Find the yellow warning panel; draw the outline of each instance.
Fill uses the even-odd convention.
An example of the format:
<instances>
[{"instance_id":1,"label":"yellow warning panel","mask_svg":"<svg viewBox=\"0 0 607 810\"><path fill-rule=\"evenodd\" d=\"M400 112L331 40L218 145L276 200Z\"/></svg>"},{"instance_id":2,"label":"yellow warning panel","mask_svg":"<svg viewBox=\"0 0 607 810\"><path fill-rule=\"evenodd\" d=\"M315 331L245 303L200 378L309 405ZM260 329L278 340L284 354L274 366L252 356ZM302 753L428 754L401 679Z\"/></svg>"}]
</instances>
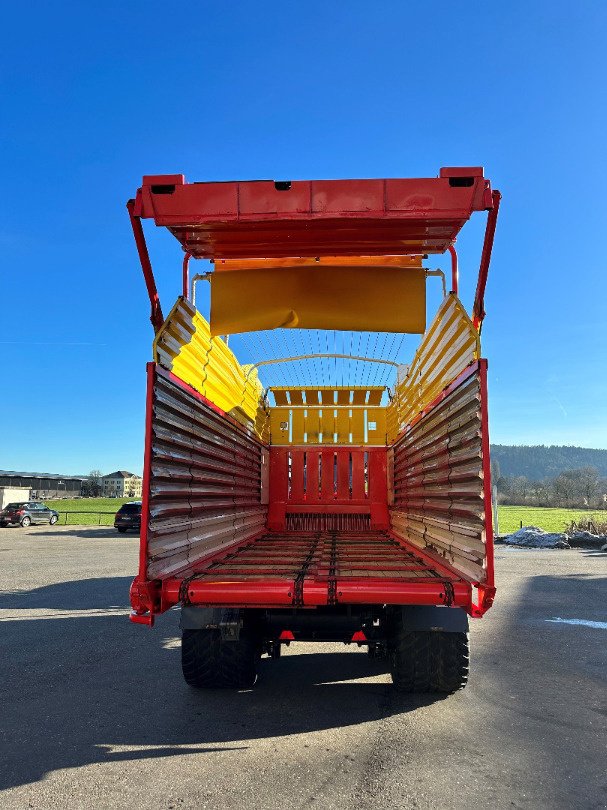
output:
<instances>
[{"instance_id":1,"label":"yellow warning panel","mask_svg":"<svg viewBox=\"0 0 607 810\"><path fill-rule=\"evenodd\" d=\"M214 336L280 328L326 329L409 333L423 334L426 323L426 298L425 269L384 266L339 266L314 265L299 267L264 267L213 273L211 277L211 331Z\"/></svg>"}]
</instances>

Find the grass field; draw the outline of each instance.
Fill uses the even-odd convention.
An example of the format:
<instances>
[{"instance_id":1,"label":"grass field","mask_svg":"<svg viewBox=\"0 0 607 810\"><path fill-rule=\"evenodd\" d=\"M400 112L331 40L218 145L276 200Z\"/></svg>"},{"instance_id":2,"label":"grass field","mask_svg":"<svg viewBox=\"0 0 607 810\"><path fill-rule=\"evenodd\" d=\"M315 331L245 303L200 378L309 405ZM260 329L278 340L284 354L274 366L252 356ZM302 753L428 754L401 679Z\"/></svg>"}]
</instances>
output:
<instances>
[{"instance_id":1,"label":"grass field","mask_svg":"<svg viewBox=\"0 0 607 810\"><path fill-rule=\"evenodd\" d=\"M605 512L569 509L548 508L517 506L499 506L499 533L504 534L516 531L522 522L524 526L534 525L547 531L562 532L572 521L596 515L597 519L604 521L607 517ZM113 525L114 515L120 505L134 499L130 498L88 498L73 500L51 500L44 502L50 507L60 513L59 525L79 525ZM67 513L83 513L81 514L65 514Z\"/></svg>"},{"instance_id":2,"label":"grass field","mask_svg":"<svg viewBox=\"0 0 607 810\"><path fill-rule=\"evenodd\" d=\"M521 522L524 527L532 525L551 532L562 532L574 520L587 519L593 516L598 520L604 521L607 516L604 510L594 512L586 510L514 506L498 506L499 534L511 533L520 528Z\"/></svg>"},{"instance_id":3,"label":"grass field","mask_svg":"<svg viewBox=\"0 0 607 810\"><path fill-rule=\"evenodd\" d=\"M45 504L60 513L59 525L113 525L115 513L122 504L134 500L133 498L84 498L75 500L71 499L47 500Z\"/></svg>"}]
</instances>

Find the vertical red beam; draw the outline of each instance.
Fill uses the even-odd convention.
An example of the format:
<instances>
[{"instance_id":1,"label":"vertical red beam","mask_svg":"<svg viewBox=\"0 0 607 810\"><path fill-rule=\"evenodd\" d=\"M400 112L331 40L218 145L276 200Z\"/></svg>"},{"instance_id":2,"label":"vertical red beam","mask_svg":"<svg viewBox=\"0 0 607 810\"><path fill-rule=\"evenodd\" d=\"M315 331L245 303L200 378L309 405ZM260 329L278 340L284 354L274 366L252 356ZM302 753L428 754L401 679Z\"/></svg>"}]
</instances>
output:
<instances>
[{"instance_id":1,"label":"vertical red beam","mask_svg":"<svg viewBox=\"0 0 607 810\"><path fill-rule=\"evenodd\" d=\"M192 255L187 251L184 256L182 267L182 293L183 297L187 300L189 299L189 261Z\"/></svg>"},{"instance_id":2,"label":"vertical red beam","mask_svg":"<svg viewBox=\"0 0 607 810\"><path fill-rule=\"evenodd\" d=\"M150 516L150 486L152 455L152 436L153 400L155 377L155 363L149 362L146 366L147 381L146 386L146 405L144 451L144 461L142 487L142 507L140 537L139 568L138 576L142 582L147 580L148 536L148 527Z\"/></svg>"},{"instance_id":3,"label":"vertical red beam","mask_svg":"<svg viewBox=\"0 0 607 810\"><path fill-rule=\"evenodd\" d=\"M389 525L389 518L387 502L387 447L369 450L368 460L369 470L369 497L372 525L378 528Z\"/></svg>"},{"instance_id":4,"label":"vertical red beam","mask_svg":"<svg viewBox=\"0 0 607 810\"><path fill-rule=\"evenodd\" d=\"M335 500L334 474L334 465L335 453L334 449L328 450L321 450L321 500L326 503Z\"/></svg>"},{"instance_id":5,"label":"vertical red beam","mask_svg":"<svg viewBox=\"0 0 607 810\"><path fill-rule=\"evenodd\" d=\"M297 504L301 504L304 499L304 455L305 451L300 449L293 449L291 452L291 490L289 500Z\"/></svg>"},{"instance_id":6,"label":"vertical red beam","mask_svg":"<svg viewBox=\"0 0 607 810\"><path fill-rule=\"evenodd\" d=\"M269 499L268 522L269 528L279 530L284 528L285 521L286 503L288 495L288 449L281 447L270 447Z\"/></svg>"},{"instance_id":7,"label":"vertical red beam","mask_svg":"<svg viewBox=\"0 0 607 810\"><path fill-rule=\"evenodd\" d=\"M364 463L364 450L359 448L352 450L352 496L353 500L364 500L365 496Z\"/></svg>"},{"instance_id":8,"label":"vertical red beam","mask_svg":"<svg viewBox=\"0 0 607 810\"><path fill-rule=\"evenodd\" d=\"M486 314L484 308L484 297L496 227L501 197L501 193L495 189L492 193L493 206L489 211L486 228L478 279L472 315L473 324L478 331Z\"/></svg>"},{"instance_id":9,"label":"vertical red beam","mask_svg":"<svg viewBox=\"0 0 607 810\"><path fill-rule=\"evenodd\" d=\"M478 607L480 616L492 605L495 594L494 569L494 546L492 496L491 469L490 462L490 444L488 422L487 360L483 359L479 363L481 422L481 432L483 475L484 513L485 511L486 582L479 589L479 603Z\"/></svg>"},{"instance_id":10,"label":"vertical red beam","mask_svg":"<svg viewBox=\"0 0 607 810\"><path fill-rule=\"evenodd\" d=\"M454 246L450 245L448 249L451 256L452 268L451 276L452 280L451 291L457 295L458 293L459 276L458 267L458 258L456 250Z\"/></svg>"},{"instance_id":11,"label":"vertical red beam","mask_svg":"<svg viewBox=\"0 0 607 810\"><path fill-rule=\"evenodd\" d=\"M319 502L319 460L320 454L318 450L312 449L307 449L306 477L306 502L314 504Z\"/></svg>"},{"instance_id":12,"label":"vertical red beam","mask_svg":"<svg viewBox=\"0 0 607 810\"><path fill-rule=\"evenodd\" d=\"M337 502L346 502L350 500L350 448L341 448L336 450L337 456Z\"/></svg>"}]
</instances>

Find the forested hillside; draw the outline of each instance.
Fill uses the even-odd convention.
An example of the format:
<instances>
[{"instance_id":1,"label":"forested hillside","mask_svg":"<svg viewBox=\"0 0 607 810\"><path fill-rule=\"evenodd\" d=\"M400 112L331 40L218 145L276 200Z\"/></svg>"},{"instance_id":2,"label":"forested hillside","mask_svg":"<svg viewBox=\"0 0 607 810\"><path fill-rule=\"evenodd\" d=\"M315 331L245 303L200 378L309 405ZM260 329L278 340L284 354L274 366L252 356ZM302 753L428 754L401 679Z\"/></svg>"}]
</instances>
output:
<instances>
[{"instance_id":1,"label":"forested hillside","mask_svg":"<svg viewBox=\"0 0 607 810\"><path fill-rule=\"evenodd\" d=\"M570 446L523 446L491 445L491 452L492 463L498 462L501 476L508 477L524 476L531 481L539 481L549 478L554 478L563 472L582 468L591 467L596 468L600 476L607 477L607 449L593 449Z\"/></svg>"}]
</instances>

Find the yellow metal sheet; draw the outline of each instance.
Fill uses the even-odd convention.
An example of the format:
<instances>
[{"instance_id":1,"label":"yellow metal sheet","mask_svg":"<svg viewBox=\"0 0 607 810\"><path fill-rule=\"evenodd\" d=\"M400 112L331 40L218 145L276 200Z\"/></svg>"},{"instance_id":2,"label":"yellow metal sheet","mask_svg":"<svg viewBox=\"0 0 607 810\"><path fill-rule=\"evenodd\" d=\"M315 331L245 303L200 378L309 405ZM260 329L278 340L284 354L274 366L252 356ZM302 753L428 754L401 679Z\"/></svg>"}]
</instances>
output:
<instances>
[{"instance_id":1,"label":"yellow metal sheet","mask_svg":"<svg viewBox=\"0 0 607 810\"><path fill-rule=\"evenodd\" d=\"M216 272L211 277L211 334L221 335L280 328L333 329L342 330L423 333L425 329L426 294L425 271L421 268L407 268L388 266L328 266L316 265L300 267L277 267Z\"/></svg>"},{"instance_id":2,"label":"yellow metal sheet","mask_svg":"<svg viewBox=\"0 0 607 810\"><path fill-rule=\"evenodd\" d=\"M428 405L473 361L480 357L480 342L478 333L461 302L454 293L450 293L440 306L413 359L406 377L396 386L394 395L387 409L387 429L388 441L392 442L412 419Z\"/></svg>"},{"instance_id":3,"label":"yellow metal sheet","mask_svg":"<svg viewBox=\"0 0 607 810\"><path fill-rule=\"evenodd\" d=\"M323 407L322 410L321 422L322 440L323 444L330 444L334 443L335 421L334 409L332 408Z\"/></svg>"},{"instance_id":4,"label":"yellow metal sheet","mask_svg":"<svg viewBox=\"0 0 607 810\"><path fill-rule=\"evenodd\" d=\"M335 421L335 431L337 435L337 444L349 444L350 426L350 409L346 408L347 409L338 409Z\"/></svg>"},{"instance_id":5,"label":"yellow metal sheet","mask_svg":"<svg viewBox=\"0 0 607 810\"><path fill-rule=\"evenodd\" d=\"M304 409L294 409L292 412L292 437L291 444L303 444L306 431L306 421Z\"/></svg>"},{"instance_id":6,"label":"yellow metal sheet","mask_svg":"<svg viewBox=\"0 0 607 810\"><path fill-rule=\"evenodd\" d=\"M367 416L367 444L371 445L382 444L386 444L386 408L382 407L377 407L373 408L368 408L366 412Z\"/></svg>"},{"instance_id":7,"label":"yellow metal sheet","mask_svg":"<svg viewBox=\"0 0 607 810\"><path fill-rule=\"evenodd\" d=\"M156 336L153 347L155 361L178 377L223 410L254 429L260 437L266 430L267 415L262 403L263 390L255 369L241 365L223 340L211 336L209 324L188 301L180 297Z\"/></svg>"},{"instance_id":8,"label":"yellow metal sheet","mask_svg":"<svg viewBox=\"0 0 607 810\"><path fill-rule=\"evenodd\" d=\"M322 445L386 445L386 408L381 406L369 407L365 400L371 398L379 403L384 389L380 387L362 388L341 387L320 389L301 386L301 388L272 388L277 403L290 402L288 406L282 405L271 408L271 443L279 445L318 445L322 433ZM353 397L361 403L357 406L349 402ZM304 400L304 405L293 404Z\"/></svg>"},{"instance_id":9,"label":"yellow metal sheet","mask_svg":"<svg viewBox=\"0 0 607 810\"><path fill-rule=\"evenodd\" d=\"M365 413L363 409L353 409L352 412L351 424L352 444L355 445L365 445Z\"/></svg>"}]
</instances>

